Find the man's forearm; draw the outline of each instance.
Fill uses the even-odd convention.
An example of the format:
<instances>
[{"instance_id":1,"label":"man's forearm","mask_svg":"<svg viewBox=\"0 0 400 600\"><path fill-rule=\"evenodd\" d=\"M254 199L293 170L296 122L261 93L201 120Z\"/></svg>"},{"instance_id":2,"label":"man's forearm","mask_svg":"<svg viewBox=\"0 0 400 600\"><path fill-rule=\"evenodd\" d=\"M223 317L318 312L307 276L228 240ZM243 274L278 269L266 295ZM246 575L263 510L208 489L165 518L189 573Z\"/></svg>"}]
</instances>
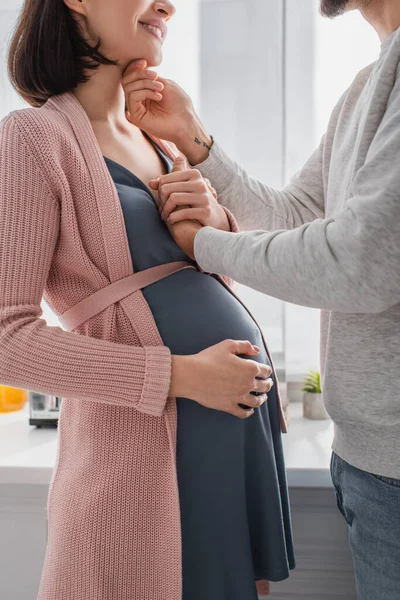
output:
<instances>
[{"instance_id":1,"label":"man's forearm","mask_svg":"<svg viewBox=\"0 0 400 600\"><path fill-rule=\"evenodd\" d=\"M207 132L200 119L196 118L192 122L179 136L175 143L178 148L187 158L191 165L196 165L202 163L208 158L213 142L212 138Z\"/></svg>"}]
</instances>

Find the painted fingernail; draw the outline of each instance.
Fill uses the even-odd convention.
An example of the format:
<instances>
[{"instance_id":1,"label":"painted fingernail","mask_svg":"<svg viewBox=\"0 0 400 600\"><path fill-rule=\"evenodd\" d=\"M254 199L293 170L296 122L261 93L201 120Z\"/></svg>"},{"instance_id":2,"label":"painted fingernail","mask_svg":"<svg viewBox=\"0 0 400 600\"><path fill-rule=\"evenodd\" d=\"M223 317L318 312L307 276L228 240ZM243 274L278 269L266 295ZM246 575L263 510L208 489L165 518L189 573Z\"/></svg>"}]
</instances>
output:
<instances>
[{"instance_id":1,"label":"painted fingernail","mask_svg":"<svg viewBox=\"0 0 400 600\"><path fill-rule=\"evenodd\" d=\"M262 350L257 346L254 345L254 347L253 345L254 349L258 351L259 352Z\"/></svg>"}]
</instances>

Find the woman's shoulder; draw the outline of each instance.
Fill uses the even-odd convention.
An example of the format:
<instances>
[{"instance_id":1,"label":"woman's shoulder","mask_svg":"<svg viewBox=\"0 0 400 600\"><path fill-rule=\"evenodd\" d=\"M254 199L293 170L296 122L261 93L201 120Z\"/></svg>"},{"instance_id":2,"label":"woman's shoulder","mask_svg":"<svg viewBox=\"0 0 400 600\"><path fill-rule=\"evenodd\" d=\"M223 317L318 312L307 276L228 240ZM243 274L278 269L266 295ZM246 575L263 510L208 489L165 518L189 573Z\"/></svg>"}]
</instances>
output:
<instances>
[{"instance_id":1,"label":"woman's shoulder","mask_svg":"<svg viewBox=\"0 0 400 600\"><path fill-rule=\"evenodd\" d=\"M69 162L74 160L74 155L79 151L75 147L76 141L70 124L64 114L56 110L43 107L38 108L30 107L13 110L0 121L0 153L6 151L11 144L23 143L28 153L38 164L43 173L47 173L48 179L53 180L54 174L67 170Z\"/></svg>"},{"instance_id":2,"label":"woman's shoulder","mask_svg":"<svg viewBox=\"0 0 400 600\"><path fill-rule=\"evenodd\" d=\"M29 107L13 110L0 121L0 127L14 127L27 140L29 140L42 147L49 145L53 145L62 140L70 136L71 129L64 115L58 111L44 108L44 106L39 108L33 107Z\"/></svg>"}]
</instances>

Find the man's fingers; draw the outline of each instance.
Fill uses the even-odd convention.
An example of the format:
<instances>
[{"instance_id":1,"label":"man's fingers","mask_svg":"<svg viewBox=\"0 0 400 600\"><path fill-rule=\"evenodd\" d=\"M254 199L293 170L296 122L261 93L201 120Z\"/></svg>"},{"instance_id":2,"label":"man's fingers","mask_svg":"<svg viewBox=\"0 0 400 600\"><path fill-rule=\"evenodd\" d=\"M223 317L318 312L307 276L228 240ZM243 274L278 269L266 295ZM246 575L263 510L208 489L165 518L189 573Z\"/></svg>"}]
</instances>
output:
<instances>
[{"instance_id":1,"label":"man's fingers","mask_svg":"<svg viewBox=\"0 0 400 600\"><path fill-rule=\"evenodd\" d=\"M135 92L131 92L133 98L129 98L129 103L128 101L131 117L133 117L132 113L135 113L135 110L144 108L141 105L146 99L158 101L162 100L162 94L149 89L146 89Z\"/></svg>"},{"instance_id":2,"label":"man's fingers","mask_svg":"<svg viewBox=\"0 0 400 600\"><path fill-rule=\"evenodd\" d=\"M123 79L131 73L142 70L146 69L147 65L147 61L144 59L135 59L137 60L130 61L126 66L122 74L122 79Z\"/></svg>"},{"instance_id":3,"label":"man's fingers","mask_svg":"<svg viewBox=\"0 0 400 600\"><path fill-rule=\"evenodd\" d=\"M140 91L146 89L150 89L154 91L161 91L164 89L164 85L160 82L149 79L142 79L140 80L136 80L130 83L125 86L124 91L126 96L131 94L131 93Z\"/></svg>"},{"instance_id":4,"label":"man's fingers","mask_svg":"<svg viewBox=\"0 0 400 600\"><path fill-rule=\"evenodd\" d=\"M123 82L130 75L139 71L143 71L146 69L147 65L147 61L144 59L140 59L132 61L125 67L125 68L122 74L122 78L121 81Z\"/></svg>"}]
</instances>

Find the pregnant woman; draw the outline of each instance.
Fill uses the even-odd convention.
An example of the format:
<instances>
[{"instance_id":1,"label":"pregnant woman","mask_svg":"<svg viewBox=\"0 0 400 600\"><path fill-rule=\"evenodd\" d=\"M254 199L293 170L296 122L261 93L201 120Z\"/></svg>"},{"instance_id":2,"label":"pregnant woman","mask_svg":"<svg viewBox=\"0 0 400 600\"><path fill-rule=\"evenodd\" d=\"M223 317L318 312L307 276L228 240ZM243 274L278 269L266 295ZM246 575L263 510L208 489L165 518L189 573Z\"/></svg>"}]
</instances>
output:
<instances>
[{"instance_id":1,"label":"pregnant woman","mask_svg":"<svg viewBox=\"0 0 400 600\"><path fill-rule=\"evenodd\" d=\"M127 64L142 56L150 66L160 64L162 43L175 7L167 0L31 0L26 2L10 48L9 70L14 87L33 107L14 111L0 123L0 290L0 378L2 383L62 396L58 455L48 497L48 541L38 600L257 600L257 591L266 591L266 581L286 579L294 565L289 509L281 436L284 425L277 387L266 378L275 376L262 333L252 316L221 276L202 272L177 243L180 229L164 223L159 213L158 198L149 187L150 179L172 173L175 149L128 122L124 109L139 110L141 102L158 98L164 87L148 72L148 88L134 106L121 83ZM193 173L208 209L181 229L217 223L237 232L235 218L218 204L208 183ZM40 318L42 293L66 329L50 327Z\"/></svg>"}]
</instances>

